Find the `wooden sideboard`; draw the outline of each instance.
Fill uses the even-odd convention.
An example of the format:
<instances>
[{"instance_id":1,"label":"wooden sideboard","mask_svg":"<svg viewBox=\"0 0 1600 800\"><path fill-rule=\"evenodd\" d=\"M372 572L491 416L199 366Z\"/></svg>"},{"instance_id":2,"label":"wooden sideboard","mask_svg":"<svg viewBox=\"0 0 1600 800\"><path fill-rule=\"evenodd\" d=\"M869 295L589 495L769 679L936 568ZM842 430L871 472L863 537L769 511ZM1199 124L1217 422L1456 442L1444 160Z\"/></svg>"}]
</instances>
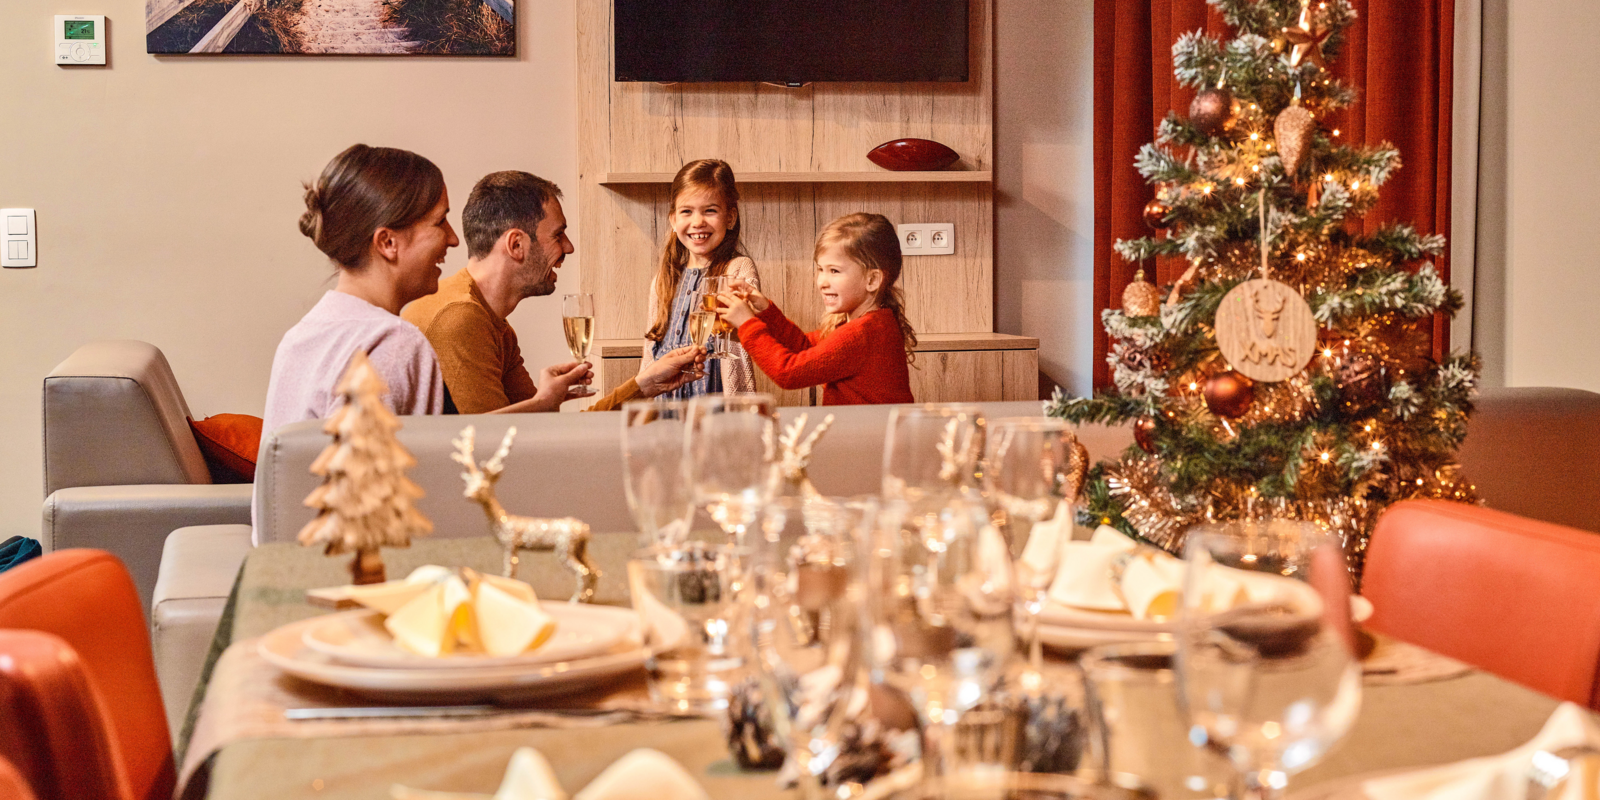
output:
<instances>
[{"instance_id":1,"label":"wooden sideboard","mask_svg":"<svg viewBox=\"0 0 1600 800\"><path fill-rule=\"evenodd\" d=\"M966 402L1032 400L1038 398L1038 339L1029 337L994 333L920 333L916 361L911 370L912 395L920 402ZM592 352L598 356L599 392L602 396L637 373L646 339L601 339L595 341ZM774 394L784 406L817 405L821 400L821 389L780 390L758 371L757 386L759 390Z\"/></svg>"}]
</instances>

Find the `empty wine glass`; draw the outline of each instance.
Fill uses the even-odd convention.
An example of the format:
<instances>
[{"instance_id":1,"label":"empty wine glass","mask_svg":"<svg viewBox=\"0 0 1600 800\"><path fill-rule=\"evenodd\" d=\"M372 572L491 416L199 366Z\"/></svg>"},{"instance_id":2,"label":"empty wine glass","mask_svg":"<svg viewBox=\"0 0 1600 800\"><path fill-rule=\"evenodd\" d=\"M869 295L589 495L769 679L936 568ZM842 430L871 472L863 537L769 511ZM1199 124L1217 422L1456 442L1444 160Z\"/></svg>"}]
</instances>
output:
<instances>
[{"instance_id":1,"label":"empty wine glass","mask_svg":"<svg viewBox=\"0 0 1600 800\"><path fill-rule=\"evenodd\" d=\"M1000 419L988 423L988 445L984 474L994 500L1005 513L1018 586L1028 616L1026 637L1030 643L1030 664L1036 674L1042 667L1042 649L1038 637L1038 618L1060 561L1061 539L1052 531L1048 541L1031 541L1034 526L1059 514L1067 514L1059 530L1070 531L1071 517L1070 501L1076 490L1075 472L1081 457L1076 448L1076 438L1063 420L1037 417Z\"/></svg>"},{"instance_id":2,"label":"empty wine glass","mask_svg":"<svg viewBox=\"0 0 1600 800\"><path fill-rule=\"evenodd\" d=\"M882 491L885 498L904 500L914 509L929 505L938 507L947 494L974 488L978 461L984 449L984 415L977 406L953 404L930 404L895 408L890 414L885 443Z\"/></svg>"},{"instance_id":3,"label":"empty wine glass","mask_svg":"<svg viewBox=\"0 0 1600 800\"><path fill-rule=\"evenodd\" d=\"M587 359L593 339L594 331L594 295L587 293L569 294L563 296L563 327L569 350L576 361L583 361Z\"/></svg>"},{"instance_id":4,"label":"empty wine glass","mask_svg":"<svg viewBox=\"0 0 1600 800\"><path fill-rule=\"evenodd\" d=\"M694 509L684 474L684 455L687 403L680 401L644 401L625 402L622 411L623 434L622 443L625 495L636 523L645 539L643 545L681 543L686 537Z\"/></svg>"},{"instance_id":5,"label":"empty wine glass","mask_svg":"<svg viewBox=\"0 0 1600 800\"><path fill-rule=\"evenodd\" d=\"M696 397L689 402L684 463L693 503L704 508L735 543L744 544L745 533L771 494L775 452L776 402L769 394L750 393L734 395L712 395Z\"/></svg>"},{"instance_id":6,"label":"empty wine glass","mask_svg":"<svg viewBox=\"0 0 1600 800\"><path fill-rule=\"evenodd\" d=\"M1226 752L1252 795L1263 798L1281 798L1289 775L1310 766L1350 730L1360 708L1361 676L1351 619L1348 565L1338 541L1316 524L1281 520L1252 520L1196 527L1187 533L1185 577L1179 623L1179 688L1191 726L1191 740Z\"/></svg>"},{"instance_id":7,"label":"empty wine glass","mask_svg":"<svg viewBox=\"0 0 1600 800\"><path fill-rule=\"evenodd\" d=\"M925 775L942 775L957 768L955 731L962 714L991 699L1014 649L1011 561L1006 541L992 523L986 503L979 494L947 493L941 506L916 508L902 499L885 500L886 515L880 527L869 570L867 601L872 624L867 651L873 682L903 697L916 712L923 737L922 757Z\"/></svg>"},{"instance_id":8,"label":"empty wine glass","mask_svg":"<svg viewBox=\"0 0 1600 800\"><path fill-rule=\"evenodd\" d=\"M762 511L759 540L753 545L749 584L753 600L751 615L756 656L776 733L789 754L789 764L807 798L829 797L824 776L838 773L833 768L847 742L846 727L860 724L866 694L859 690L859 629L863 596L862 556L877 520L876 498L776 497Z\"/></svg>"}]
</instances>

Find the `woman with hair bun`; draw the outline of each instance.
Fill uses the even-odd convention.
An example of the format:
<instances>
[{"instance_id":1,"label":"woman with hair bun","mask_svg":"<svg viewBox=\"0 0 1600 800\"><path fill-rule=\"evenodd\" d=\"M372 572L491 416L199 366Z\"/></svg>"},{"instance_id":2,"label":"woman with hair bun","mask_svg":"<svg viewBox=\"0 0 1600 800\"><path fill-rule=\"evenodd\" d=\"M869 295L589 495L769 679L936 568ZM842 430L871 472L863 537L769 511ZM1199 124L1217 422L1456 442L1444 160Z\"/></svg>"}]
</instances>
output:
<instances>
[{"instance_id":1,"label":"woman with hair bun","mask_svg":"<svg viewBox=\"0 0 1600 800\"><path fill-rule=\"evenodd\" d=\"M435 353L420 330L398 316L404 304L436 291L446 251L460 242L448 219L449 201L442 172L431 161L410 151L357 144L336 155L305 193L306 208L298 227L338 267L337 283L283 338L275 354L262 427L268 433L287 423L330 416L340 403L334 389L354 352L365 351L387 386L384 402L398 415L445 413L446 393Z\"/></svg>"}]
</instances>

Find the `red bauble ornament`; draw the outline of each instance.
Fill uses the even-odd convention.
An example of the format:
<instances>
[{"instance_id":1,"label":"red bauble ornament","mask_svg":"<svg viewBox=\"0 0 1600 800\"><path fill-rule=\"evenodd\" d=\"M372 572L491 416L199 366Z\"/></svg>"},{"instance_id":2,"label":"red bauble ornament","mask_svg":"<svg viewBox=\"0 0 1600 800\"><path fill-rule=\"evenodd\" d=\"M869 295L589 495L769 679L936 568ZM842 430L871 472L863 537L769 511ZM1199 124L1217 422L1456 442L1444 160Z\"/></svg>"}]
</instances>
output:
<instances>
[{"instance_id":1,"label":"red bauble ornament","mask_svg":"<svg viewBox=\"0 0 1600 800\"><path fill-rule=\"evenodd\" d=\"M1203 135L1211 137L1232 128L1238 114L1238 103L1228 88L1203 89L1196 94L1190 108L1190 123Z\"/></svg>"},{"instance_id":2,"label":"red bauble ornament","mask_svg":"<svg viewBox=\"0 0 1600 800\"><path fill-rule=\"evenodd\" d=\"M1154 435L1156 426L1154 418L1146 416L1136 420L1133 426L1133 430L1135 441L1140 448L1151 455L1155 453Z\"/></svg>"},{"instance_id":3,"label":"red bauble ornament","mask_svg":"<svg viewBox=\"0 0 1600 800\"><path fill-rule=\"evenodd\" d=\"M1237 418L1247 413L1253 401L1253 386L1250 379L1232 370L1218 374L1207 380L1203 392L1208 409L1217 416L1228 418Z\"/></svg>"},{"instance_id":4,"label":"red bauble ornament","mask_svg":"<svg viewBox=\"0 0 1600 800\"><path fill-rule=\"evenodd\" d=\"M1158 199L1154 199L1147 203L1143 210L1143 219L1148 226L1155 230L1163 230L1171 226L1164 218L1172 211L1172 207Z\"/></svg>"}]
</instances>

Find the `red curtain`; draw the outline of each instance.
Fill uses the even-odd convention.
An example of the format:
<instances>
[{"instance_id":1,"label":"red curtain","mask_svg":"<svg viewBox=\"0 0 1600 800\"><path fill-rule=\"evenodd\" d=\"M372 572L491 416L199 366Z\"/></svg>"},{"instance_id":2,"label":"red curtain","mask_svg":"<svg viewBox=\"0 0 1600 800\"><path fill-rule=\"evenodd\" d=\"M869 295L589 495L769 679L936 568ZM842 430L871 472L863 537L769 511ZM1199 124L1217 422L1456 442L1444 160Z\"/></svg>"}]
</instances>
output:
<instances>
[{"instance_id":1,"label":"red curtain","mask_svg":"<svg viewBox=\"0 0 1600 800\"><path fill-rule=\"evenodd\" d=\"M1338 77L1358 90L1358 103L1321 123L1338 130L1346 143L1389 141L1400 149L1403 166L1382 189L1378 204L1360 223L1367 230L1394 220L1408 222L1420 232L1449 235L1452 75L1454 0L1389 3L1352 0L1358 16L1331 66ZM1171 108L1185 115L1195 90L1179 85L1173 75L1171 47L1181 33L1199 28L1218 38L1231 35L1220 14L1200 0L1095 0L1095 352L1094 381L1097 388L1109 384L1106 335L1099 323L1099 310L1120 306L1122 289L1132 280L1135 267L1122 261L1111 248L1115 240L1149 235L1141 212L1154 193L1132 165L1139 147L1154 139L1155 127ZM1145 276L1159 285L1175 282L1187 264L1177 260L1155 264L1155 274ZM1448 345L1448 320L1437 314L1432 324L1433 354L1439 357ZM1449 263L1443 257L1434 262L1448 284Z\"/></svg>"}]
</instances>

